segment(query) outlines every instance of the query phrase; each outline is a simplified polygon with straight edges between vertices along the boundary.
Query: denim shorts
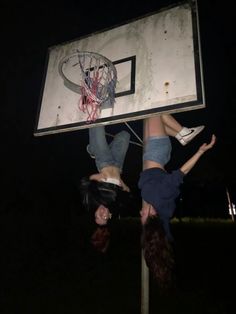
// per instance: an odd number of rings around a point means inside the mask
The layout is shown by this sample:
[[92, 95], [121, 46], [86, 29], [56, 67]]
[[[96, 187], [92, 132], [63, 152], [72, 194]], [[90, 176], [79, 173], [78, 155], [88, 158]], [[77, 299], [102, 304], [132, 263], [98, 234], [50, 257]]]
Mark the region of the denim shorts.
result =
[[165, 166], [169, 161], [170, 160], [172, 147], [171, 142], [169, 136], [160, 136], [162, 137], [157, 136], [153, 136], [148, 138], [144, 149], [143, 160], [150, 160], [159, 163], [163, 166]]

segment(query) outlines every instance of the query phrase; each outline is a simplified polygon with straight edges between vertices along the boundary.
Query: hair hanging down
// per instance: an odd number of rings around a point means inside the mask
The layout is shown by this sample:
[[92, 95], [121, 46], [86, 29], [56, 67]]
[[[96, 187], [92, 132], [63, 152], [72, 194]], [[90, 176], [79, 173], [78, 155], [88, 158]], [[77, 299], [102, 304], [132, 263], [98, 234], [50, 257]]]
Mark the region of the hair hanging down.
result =
[[103, 226], [101, 227], [97, 227], [91, 237], [91, 243], [95, 249], [95, 250], [99, 252], [104, 253], [106, 252], [109, 246], [110, 242], [110, 232], [108, 227], [107, 226]]
[[[109, 209], [112, 214], [112, 218], [117, 217], [123, 209], [123, 205], [125, 208], [129, 200], [128, 195], [129, 197], [130, 193], [124, 192], [121, 187], [114, 184], [103, 182], [99, 182], [94, 180], [90, 180], [87, 176], [81, 179], [79, 188], [82, 199], [83, 206], [87, 209], [91, 219], [95, 224], [95, 218], [94, 214], [97, 209], [101, 204], [109, 208]], [[108, 220], [107, 226], [100, 226], [96, 225], [95, 231], [93, 233], [91, 237], [91, 243], [95, 249], [95, 250], [105, 254], [109, 246], [110, 242], [110, 228], [111, 220]]]
[[123, 202], [123, 194], [128, 192], [124, 192], [121, 187], [111, 183], [102, 182], [91, 180], [87, 177], [83, 177], [80, 182], [80, 193], [82, 197], [82, 202], [86, 209], [93, 214], [100, 205], [103, 205], [109, 208], [113, 215], [113, 216], [117, 214], [119, 205]]
[[168, 240], [165, 233], [162, 223], [159, 216], [150, 216], [147, 220], [143, 227], [142, 240], [142, 244], [144, 256], [147, 265], [162, 290], [167, 290], [173, 287], [175, 282], [174, 270], [175, 266], [174, 254], [172, 246]]

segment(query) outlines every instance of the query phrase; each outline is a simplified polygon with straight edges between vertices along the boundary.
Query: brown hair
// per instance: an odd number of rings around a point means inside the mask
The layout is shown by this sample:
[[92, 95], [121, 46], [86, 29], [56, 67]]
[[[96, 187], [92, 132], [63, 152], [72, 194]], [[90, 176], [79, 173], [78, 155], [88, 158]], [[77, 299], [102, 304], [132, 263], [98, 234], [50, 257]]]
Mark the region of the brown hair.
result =
[[97, 227], [91, 237], [91, 242], [94, 248], [98, 251], [102, 253], [105, 253], [107, 250], [109, 246], [110, 240], [110, 232], [107, 226], [103, 226], [101, 227]]
[[146, 222], [143, 226], [142, 239], [142, 244], [144, 256], [147, 265], [155, 279], [157, 280], [158, 284], [162, 290], [167, 290], [173, 287], [175, 281], [174, 278], [174, 273], [175, 263], [173, 249], [171, 244], [167, 238], [163, 227], [162, 222], [158, 216], [149, 216]]

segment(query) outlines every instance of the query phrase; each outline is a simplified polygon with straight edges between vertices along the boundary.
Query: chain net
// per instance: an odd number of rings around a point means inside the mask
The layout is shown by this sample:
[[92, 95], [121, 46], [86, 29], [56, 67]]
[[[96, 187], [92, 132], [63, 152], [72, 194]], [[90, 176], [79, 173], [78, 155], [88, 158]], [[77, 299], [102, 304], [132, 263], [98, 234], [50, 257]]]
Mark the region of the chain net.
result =
[[87, 122], [90, 123], [95, 121], [99, 118], [102, 106], [113, 106], [115, 101], [115, 91], [117, 80], [117, 72], [115, 67], [111, 61], [105, 57], [99, 54], [90, 52], [78, 52], [78, 60], [82, 74], [81, 95], [79, 102], [79, 109], [87, 114]]

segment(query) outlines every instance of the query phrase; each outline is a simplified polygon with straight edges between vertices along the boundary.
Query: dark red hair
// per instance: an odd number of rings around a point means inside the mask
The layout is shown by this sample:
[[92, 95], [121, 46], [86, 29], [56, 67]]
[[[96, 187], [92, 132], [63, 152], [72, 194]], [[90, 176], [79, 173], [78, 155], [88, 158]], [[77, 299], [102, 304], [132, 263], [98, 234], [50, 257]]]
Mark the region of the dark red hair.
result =
[[110, 232], [107, 226], [103, 226], [101, 227], [97, 227], [91, 237], [91, 242], [94, 248], [98, 251], [102, 253], [105, 253], [107, 250], [109, 246], [110, 240]]
[[175, 281], [174, 278], [175, 259], [174, 258], [173, 248], [171, 244], [167, 238], [163, 227], [162, 222], [158, 216], [149, 216], [146, 222], [143, 226], [142, 239], [142, 245], [144, 256], [146, 263], [152, 274], [157, 281], [159, 285], [162, 290], [167, 290], [173, 286]]

